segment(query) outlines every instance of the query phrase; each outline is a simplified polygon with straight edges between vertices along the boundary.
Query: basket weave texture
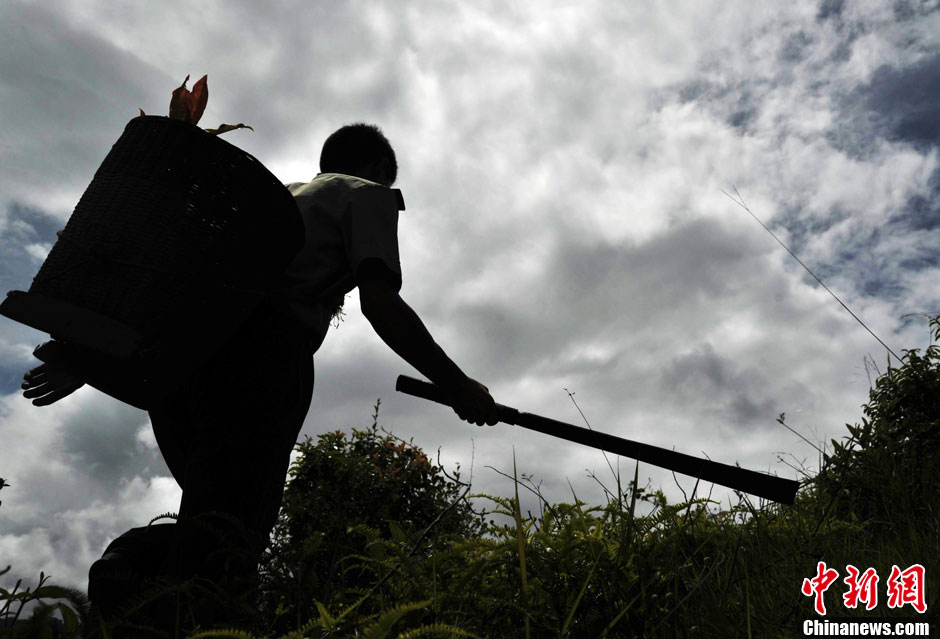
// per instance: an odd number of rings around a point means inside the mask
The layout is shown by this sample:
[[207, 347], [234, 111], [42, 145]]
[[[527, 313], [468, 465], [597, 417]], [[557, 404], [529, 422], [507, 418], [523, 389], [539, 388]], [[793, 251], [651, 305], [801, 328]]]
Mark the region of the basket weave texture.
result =
[[278, 179], [250, 154], [192, 125], [158, 116], [141, 116], [130, 121], [96, 173], [30, 287], [30, 291], [67, 301], [127, 324], [145, 335], [158, 329], [160, 323], [185, 313], [209, 291], [224, 287], [259, 291], [271, 287], [303, 242], [303, 224], [292, 196]]

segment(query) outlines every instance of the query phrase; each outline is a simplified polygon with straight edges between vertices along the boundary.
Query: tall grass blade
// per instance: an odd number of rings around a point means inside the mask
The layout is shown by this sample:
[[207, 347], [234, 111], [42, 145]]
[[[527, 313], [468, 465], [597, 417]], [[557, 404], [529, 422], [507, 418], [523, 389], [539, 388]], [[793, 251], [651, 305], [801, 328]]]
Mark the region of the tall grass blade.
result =
[[602, 639], [608, 634], [628, 611], [640, 596], [639, 594], [632, 598], [631, 600], [609, 623], [605, 628], [601, 635]]
[[561, 630], [560, 636], [564, 637], [578, 607], [582, 598], [600, 560], [600, 555], [598, 555], [587, 576], [578, 594], [569, 611]]
[[513, 465], [514, 487], [515, 495], [513, 505], [513, 515], [515, 523], [517, 542], [521, 573], [522, 593], [522, 600], [525, 614], [524, 618], [525, 634], [526, 639], [530, 639], [530, 634], [529, 613], [527, 595], [527, 578], [525, 554], [525, 546], [524, 539], [525, 533], [521, 516], [521, 510], [518, 489], [518, 478], [515, 454], [513, 449]]

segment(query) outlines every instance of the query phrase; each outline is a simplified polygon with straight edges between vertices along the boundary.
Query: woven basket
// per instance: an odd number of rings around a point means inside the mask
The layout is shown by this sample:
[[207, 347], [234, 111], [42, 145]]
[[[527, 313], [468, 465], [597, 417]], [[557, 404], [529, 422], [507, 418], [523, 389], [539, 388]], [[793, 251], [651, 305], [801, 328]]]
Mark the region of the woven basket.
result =
[[[175, 384], [219, 347], [257, 306], [304, 242], [303, 224], [293, 198], [280, 181], [250, 154], [192, 125], [164, 117], [144, 116], [132, 119], [95, 174], [28, 291], [6, 301], [2, 313], [51, 334], [56, 339], [104, 354], [127, 374], [130, 366], [136, 381], [153, 387], [153, 398], [164, 393], [172, 377]], [[123, 348], [94, 326], [97, 316], [113, 336], [124, 330]], [[63, 323], [62, 313], [75, 316]]]

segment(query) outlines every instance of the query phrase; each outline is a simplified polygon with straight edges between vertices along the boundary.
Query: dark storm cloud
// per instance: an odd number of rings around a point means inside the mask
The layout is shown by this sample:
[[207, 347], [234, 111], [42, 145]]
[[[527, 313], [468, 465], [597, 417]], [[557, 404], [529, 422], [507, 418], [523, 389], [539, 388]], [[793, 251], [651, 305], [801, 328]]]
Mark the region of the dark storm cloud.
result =
[[801, 30], [788, 36], [778, 54], [778, 58], [781, 63], [788, 64], [796, 64], [804, 60], [810, 53], [810, 47], [814, 42], [814, 37], [805, 31]]
[[167, 474], [164, 463], [156, 457], [154, 449], [140, 434], [147, 423], [146, 414], [109, 399], [104, 399], [92, 389], [82, 389], [70, 398], [70, 402], [37, 409], [22, 398], [3, 397], [2, 436], [5, 443], [14, 442], [15, 455], [5, 455], [3, 461], [4, 476], [17, 486], [16, 501], [3, 506], [7, 517], [14, 516], [3, 524], [5, 529], [13, 525], [37, 526], [46, 517], [105, 503], [113, 503], [134, 477], [147, 478]]
[[3, 232], [0, 236], [0, 261], [3, 265], [3, 269], [0, 273], [0, 291], [5, 292], [12, 289], [25, 290], [30, 284], [37, 271], [42, 259], [35, 251], [31, 252], [28, 247], [45, 247], [47, 251], [56, 240], [56, 233], [64, 225], [49, 213], [12, 201], [6, 208], [5, 213], [0, 218], [3, 222]]
[[820, 0], [816, 17], [820, 22], [828, 19], [841, 17], [844, 8], [845, 0]]
[[[815, 274], [838, 291], [855, 290], [864, 297], [902, 301], [913, 293], [911, 274], [940, 266], [940, 253], [937, 249], [940, 231], [940, 170], [935, 170], [924, 194], [911, 195], [907, 201], [882, 222], [872, 222], [865, 211], [834, 206], [824, 213], [810, 216], [798, 207], [786, 210], [774, 220], [775, 230], [787, 238], [787, 243], [797, 255], [802, 255]], [[830, 250], [812, 252], [812, 259], [807, 258], [810, 244], [827, 235], [830, 239], [825, 244]], [[817, 286], [809, 274], [802, 273], [802, 278], [808, 285]]]
[[887, 65], [880, 67], [867, 85], [859, 88], [858, 95], [863, 98], [872, 119], [876, 131], [891, 141], [909, 142], [921, 151], [940, 145], [940, 55], [936, 55], [912, 66], [898, 69]]
[[835, 206], [824, 212], [811, 216], [806, 215], [804, 208], [808, 206], [808, 202], [798, 200], [781, 212], [775, 219], [773, 224], [777, 231], [785, 230], [787, 237], [787, 245], [798, 255], [804, 254], [809, 241], [826, 232], [851, 217], [853, 213], [840, 206]]
[[899, 22], [905, 22], [925, 17], [940, 10], [940, 6], [935, 2], [931, 2], [924, 0], [894, 0], [893, 5], [893, 11], [895, 19]]
[[940, 81], [940, 55], [934, 55], [909, 66], [901, 67], [883, 65], [876, 70], [869, 81], [839, 98], [840, 112], [828, 137], [835, 147], [857, 158], [866, 158], [876, 151], [880, 141], [899, 142], [909, 144], [920, 152], [925, 152], [940, 145]]
[[[156, 99], [152, 92], [166, 83], [166, 78], [138, 59], [119, 50], [98, 36], [73, 29], [54, 11], [37, 4], [4, 3], [0, 11], [0, 32], [4, 53], [0, 58], [0, 108], [7, 118], [16, 114], [15, 138], [11, 131], [0, 132], [0, 141], [4, 147], [4, 169], [0, 175], [0, 190], [6, 195], [39, 202], [61, 189], [71, 189], [80, 194], [126, 121], [137, 115], [137, 108]], [[159, 104], [168, 104], [168, 94], [160, 93]]]
[[[544, 275], [538, 282], [513, 284], [527, 291], [516, 306], [501, 306], [489, 303], [466, 304], [456, 309], [453, 319], [457, 335], [468, 335], [478, 347], [467, 355], [472, 363], [498, 362], [494, 379], [511, 380], [534, 370], [557, 375], [578, 375], [586, 365], [599, 378], [617, 366], [625, 352], [617, 349], [582, 360], [570, 355], [575, 344], [587, 345], [597, 339], [629, 343], [637, 333], [651, 332], [666, 325], [680, 325], [682, 313], [710, 299], [728, 299], [754, 283], [746, 265], [763, 255], [754, 239], [744, 240], [735, 230], [716, 220], [696, 219], [679, 225], [643, 244], [628, 242], [609, 244], [599, 240], [589, 243], [568, 241], [547, 258]], [[739, 269], [739, 275], [729, 278], [729, 269]]]
[[669, 401], [685, 406], [689, 409], [713, 416], [726, 424], [743, 428], [758, 422], [768, 423], [775, 414], [776, 402], [764, 394], [771, 385], [762, 372], [719, 355], [711, 344], [706, 342], [698, 345], [691, 351], [674, 358], [668, 367], [663, 370], [660, 380], [662, 392]]
[[[850, 76], [813, 77], [820, 71], [847, 68], [850, 55], [832, 57], [843, 45], [849, 52], [860, 35], [872, 32], [872, 26], [855, 16], [848, 22], [839, 22], [835, 30], [810, 34], [801, 28], [784, 36], [778, 54], [781, 64], [807, 63], [800, 77], [780, 72], [756, 78], [736, 72], [722, 76], [709, 72], [714, 60], [703, 66], [701, 76], [674, 89], [680, 102], [689, 103], [749, 135], [762, 135], [754, 127], [756, 116], [781, 100], [782, 92], [791, 90], [794, 82], [805, 84], [803, 95], [835, 108], [827, 128], [798, 133], [808, 144], [819, 135], [860, 166], [886, 164], [885, 142], [905, 144], [920, 153], [929, 153], [940, 141], [940, 73], [940, 56], [919, 57], [915, 39], [905, 44], [908, 50], [893, 63], [880, 66], [861, 85]], [[799, 255], [810, 258], [811, 266], [824, 281], [844, 291], [856, 289], [864, 297], [900, 301], [912, 294], [910, 273], [933, 267], [937, 261], [934, 236], [912, 230], [931, 231], [937, 214], [932, 203], [937, 184], [934, 178], [928, 195], [919, 189], [906, 203], [889, 206], [891, 219], [878, 220], [869, 208], [880, 205], [876, 199], [847, 203], [832, 201], [820, 208], [804, 190], [796, 191], [770, 225], [782, 230], [791, 248]], [[790, 114], [783, 111], [780, 131], [801, 129], [797, 110]], [[820, 7], [820, 20], [840, 15], [842, 4], [827, 3]], [[814, 245], [809, 257], [806, 252], [809, 241]], [[804, 280], [815, 287], [809, 275]]]
[[916, 195], [911, 197], [905, 210], [892, 218], [891, 222], [900, 225], [910, 232], [927, 231], [940, 227], [940, 169], [936, 169], [929, 180], [929, 192], [925, 195]]
[[[0, 394], [4, 395], [18, 391], [23, 381], [23, 374], [30, 368], [39, 362], [33, 361], [29, 358], [25, 349], [15, 353], [1, 351], [3, 356], [0, 360]], [[5, 334], [15, 339], [26, 336], [16, 335], [17, 331], [5, 331]], [[0, 321], [9, 321], [4, 318]]]
[[158, 451], [144, 448], [138, 440], [137, 433], [140, 426], [148, 421], [145, 413], [115, 400], [108, 399], [99, 403], [95, 410], [78, 413], [69, 417], [62, 425], [62, 435], [59, 445], [61, 452], [69, 458], [76, 468], [100, 484], [102, 490], [112, 495], [117, 492], [121, 479], [138, 475], [144, 477], [170, 474]]
[[562, 344], [556, 343], [559, 328], [557, 314], [552, 312], [550, 304], [529, 311], [490, 303], [473, 303], [461, 307], [457, 313], [455, 333], [466, 338], [467, 342], [481, 344], [478, 348], [466, 350], [463, 359], [468, 370], [477, 370], [489, 368], [488, 363], [497, 363], [487, 380], [490, 384], [518, 379], [528, 370], [539, 369], [540, 365], [555, 356]]
[[[362, 119], [386, 121], [395, 105], [401, 101], [405, 79], [402, 73], [403, 56], [395, 51], [399, 43], [400, 20], [395, 13], [357, 3], [299, 3], [291, 10], [289, 21], [259, 19], [260, 4], [252, 2], [226, 3], [226, 20], [242, 26], [237, 29], [206, 29], [204, 36], [194, 45], [193, 64], [202, 59], [210, 68], [210, 108], [215, 108], [211, 115], [227, 122], [244, 122], [254, 127], [255, 133], [248, 132], [230, 140], [266, 161], [271, 153], [307, 141], [308, 132], [318, 132], [308, 151], [312, 161], [310, 177], [315, 174], [320, 142], [333, 130], [346, 123]], [[335, 119], [337, 113], [346, 113], [343, 119]], [[206, 126], [216, 126], [217, 122], [206, 122]]]
[[[11, 290], [27, 290], [42, 261], [42, 255], [56, 240], [56, 231], [62, 227], [62, 223], [45, 212], [21, 204], [11, 203], [0, 215], [0, 300]], [[46, 338], [42, 333], [4, 317], [0, 317], [3, 340], [7, 345], [0, 357], [0, 396], [19, 389], [25, 369], [38, 363], [28, 355], [28, 349], [14, 349], [12, 345], [38, 344]]]
[[406, 373], [413, 376], [421, 376], [400, 360], [379, 357], [384, 347], [359, 318], [358, 329], [351, 327], [352, 322], [342, 324], [327, 335], [327, 341], [331, 346], [342, 337], [333, 332], [357, 331], [366, 347], [349, 352], [342, 348], [326, 347], [314, 357], [316, 378], [313, 398], [304, 431], [309, 434], [325, 432], [338, 429], [365, 428], [371, 424], [372, 409], [377, 399], [381, 399], [383, 404], [387, 404], [390, 398], [395, 395], [394, 384], [398, 374]]
[[[668, 93], [676, 95], [681, 103], [692, 103], [712, 114], [718, 119], [739, 130], [743, 133], [748, 131], [755, 118], [759, 115], [763, 101], [772, 88], [771, 84], [765, 79], [756, 81], [750, 78], [728, 79], [723, 82], [716, 82], [707, 78], [697, 78], [672, 89]], [[780, 57], [795, 55], [794, 51], [798, 48], [802, 51], [802, 45], [788, 44], [781, 49]]]
[[[893, 224], [889, 222], [881, 226], [872, 226], [863, 222], [863, 216], [857, 211], [849, 212], [835, 206], [827, 216], [805, 217], [783, 217], [778, 222], [791, 239], [789, 245], [797, 255], [805, 254], [806, 241], [830, 232], [834, 232], [831, 250], [817, 256], [808, 265], [820, 279], [838, 290], [856, 290], [864, 297], [899, 300], [908, 292], [905, 283], [911, 265], [921, 260], [924, 255], [926, 238], [909, 234], [902, 223]], [[812, 286], [818, 286], [811, 275], [805, 272], [800, 275], [804, 282]], [[843, 225], [844, 229], [834, 230], [838, 225]]]
[[888, 221], [888, 228], [900, 235], [905, 235], [910, 239], [905, 244], [905, 251], [897, 257], [897, 268], [903, 272], [919, 272], [940, 268], [940, 251], [937, 246], [940, 241], [940, 169], [936, 169], [931, 176], [926, 194], [912, 196], [903, 208]]
[[[737, 230], [716, 219], [700, 218], [680, 222], [670, 229], [641, 244], [630, 242], [613, 245], [601, 243], [586, 245], [571, 243], [561, 246], [551, 265], [547, 281], [553, 305], [584, 309], [584, 314], [567, 314], [567, 320], [584, 326], [587, 331], [597, 329], [623, 314], [625, 309], [630, 309], [629, 314], [660, 311], [682, 305], [688, 300], [719, 298], [738, 286], [741, 281], [728, 277], [728, 268], [759, 255], [759, 251], [752, 240], [745, 240]], [[643, 298], [645, 309], [631, 308], [630, 300]]]

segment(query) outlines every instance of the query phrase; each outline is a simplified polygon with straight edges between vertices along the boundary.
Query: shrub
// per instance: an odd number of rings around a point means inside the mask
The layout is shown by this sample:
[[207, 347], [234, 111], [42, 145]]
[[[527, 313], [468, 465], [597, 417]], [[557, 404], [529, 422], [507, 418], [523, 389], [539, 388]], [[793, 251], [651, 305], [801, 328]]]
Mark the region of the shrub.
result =
[[[871, 522], [874, 526], [891, 526], [893, 522], [923, 515], [935, 504], [940, 488], [940, 347], [934, 342], [922, 355], [918, 349], [904, 351], [903, 364], [900, 368], [891, 368], [877, 380], [863, 411], [862, 424], [846, 425], [851, 435], [842, 442], [833, 441], [833, 452], [825, 456], [823, 467], [815, 482], [820, 493], [836, 499], [835, 514], [846, 519]], [[940, 316], [929, 321], [935, 342], [940, 341]]]
[[[458, 469], [452, 478], [430, 460], [421, 447], [379, 430], [377, 401], [372, 426], [364, 430], [353, 429], [350, 436], [339, 429], [299, 443], [295, 449], [301, 454], [291, 466], [278, 523], [262, 566], [266, 606], [298, 624], [316, 614], [315, 601], [335, 606], [352, 603], [379, 579], [384, 571], [380, 543], [383, 539], [413, 544], [433, 522], [430, 538], [479, 536], [483, 528], [483, 519], [462, 496]], [[426, 549], [417, 548], [415, 554], [419, 558], [426, 553]]]

